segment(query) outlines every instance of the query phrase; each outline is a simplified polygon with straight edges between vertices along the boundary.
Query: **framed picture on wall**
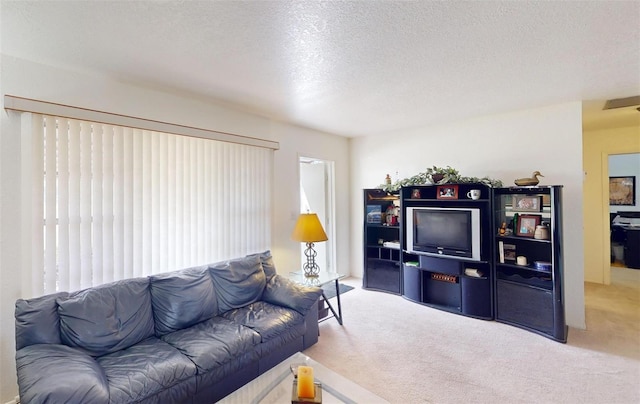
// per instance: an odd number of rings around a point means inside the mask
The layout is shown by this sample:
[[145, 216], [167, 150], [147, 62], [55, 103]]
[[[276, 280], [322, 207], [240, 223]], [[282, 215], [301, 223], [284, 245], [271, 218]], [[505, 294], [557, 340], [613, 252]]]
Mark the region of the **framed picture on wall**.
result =
[[635, 186], [636, 176], [615, 176], [613, 177], [609, 177], [609, 204], [613, 206], [634, 206], [636, 201], [635, 190]]

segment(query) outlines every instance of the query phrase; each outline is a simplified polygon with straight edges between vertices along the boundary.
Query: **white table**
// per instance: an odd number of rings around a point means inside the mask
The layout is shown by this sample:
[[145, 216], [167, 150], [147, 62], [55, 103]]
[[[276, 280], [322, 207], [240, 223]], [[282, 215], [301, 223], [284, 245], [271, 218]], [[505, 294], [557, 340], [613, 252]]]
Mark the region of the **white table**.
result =
[[336, 373], [301, 353], [296, 353], [260, 376], [221, 400], [220, 403], [229, 404], [260, 404], [291, 403], [294, 377], [291, 370], [291, 366], [303, 365], [312, 367], [315, 381], [322, 384], [322, 404], [341, 403], [365, 403], [369, 404], [388, 403], [387, 401], [348, 379]]

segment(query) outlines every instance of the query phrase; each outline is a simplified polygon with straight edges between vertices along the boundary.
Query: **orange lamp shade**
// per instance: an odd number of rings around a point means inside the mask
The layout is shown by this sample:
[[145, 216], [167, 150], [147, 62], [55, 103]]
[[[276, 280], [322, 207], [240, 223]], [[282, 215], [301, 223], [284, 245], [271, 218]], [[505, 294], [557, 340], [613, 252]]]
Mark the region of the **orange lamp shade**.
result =
[[303, 213], [299, 215], [296, 225], [293, 230], [291, 237], [293, 240], [301, 242], [319, 242], [329, 240], [318, 218], [317, 214], [313, 213]]

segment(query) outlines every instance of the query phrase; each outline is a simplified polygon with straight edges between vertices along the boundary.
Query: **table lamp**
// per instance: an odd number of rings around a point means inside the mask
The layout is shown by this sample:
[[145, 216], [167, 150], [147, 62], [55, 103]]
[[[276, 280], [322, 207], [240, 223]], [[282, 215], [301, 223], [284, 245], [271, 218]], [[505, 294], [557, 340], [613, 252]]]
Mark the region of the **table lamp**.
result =
[[313, 247], [315, 242], [325, 241], [328, 240], [327, 236], [316, 214], [314, 213], [302, 213], [299, 216], [291, 236], [293, 240], [306, 243], [306, 248], [304, 253], [306, 257], [306, 262], [303, 266], [304, 275], [307, 277], [317, 277], [319, 273], [319, 268], [315, 261], [315, 258], [317, 254]]

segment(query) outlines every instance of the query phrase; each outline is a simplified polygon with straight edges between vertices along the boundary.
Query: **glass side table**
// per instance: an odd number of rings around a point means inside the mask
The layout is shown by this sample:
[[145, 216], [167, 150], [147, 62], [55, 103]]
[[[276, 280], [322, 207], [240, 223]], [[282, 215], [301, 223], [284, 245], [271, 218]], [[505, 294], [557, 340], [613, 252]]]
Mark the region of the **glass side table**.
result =
[[[344, 325], [343, 324], [340, 295], [339, 284], [339, 280], [346, 276], [335, 272], [327, 272], [321, 271], [317, 277], [306, 277], [303, 272], [290, 272], [288, 278], [295, 283], [305, 286], [314, 286], [321, 287], [332, 282], [335, 284], [337, 304], [337, 313], [325, 294], [324, 289], [322, 292], [322, 299], [329, 309], [340, 325]], [[326, 318], [319, 320], [322, 321], [326, 319]]]

